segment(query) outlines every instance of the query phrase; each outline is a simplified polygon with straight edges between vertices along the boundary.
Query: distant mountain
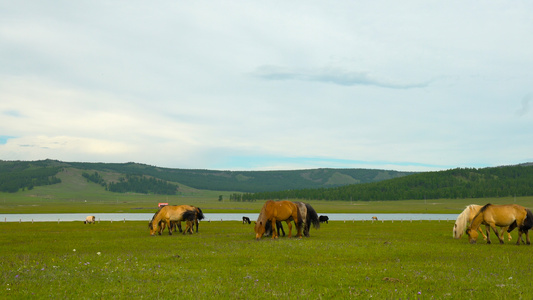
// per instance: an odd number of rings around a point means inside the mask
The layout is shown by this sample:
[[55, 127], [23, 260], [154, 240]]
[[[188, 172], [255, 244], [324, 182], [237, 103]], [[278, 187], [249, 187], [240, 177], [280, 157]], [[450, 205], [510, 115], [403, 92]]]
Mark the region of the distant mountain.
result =
[[[369, 183], [392, 179], [414, 174], [414, 172], [402, 172], [387, 170], [361, 169], [321, 169], [278, 171], [221, 171], [165, 168], [136, 163], [99, 163], [65, 162], [54, 160], [44, 160], [40, 161], [0, 161], [0, 191], [9, 192], [15, 192], [20, 189], [30, 189], [36, 186], [46, 184], [53, 184], [61, 182], [55, 175], [64, 168], [80, 169], [86, 178], [97, 183], [110, 190], [123, 192], [127, 191], [169, 194], [173, 189], [171, 184], [176, 184], [174, 190], [181, 184], [197, 189], [223, 191], [230, 191], [252, 193], [260, 192], [323, 188], [337, 187], [354, 184]], [[114, 173], [114, 176], [102, 177], [100, 173]]]

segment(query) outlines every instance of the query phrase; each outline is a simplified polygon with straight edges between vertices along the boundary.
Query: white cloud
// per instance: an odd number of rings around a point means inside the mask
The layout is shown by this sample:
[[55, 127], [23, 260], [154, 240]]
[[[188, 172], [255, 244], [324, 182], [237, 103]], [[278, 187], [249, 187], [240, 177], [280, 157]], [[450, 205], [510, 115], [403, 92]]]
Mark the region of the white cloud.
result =
[[455, 1], [441, 3], [379, 1], [364, 3], [350, 1], [330, 3], [299, 1], [213, 3], [161, 1], [156, 3], [138, 1], [112, 2], [16, 2], [1, 4], [0, 16], [0, 136], [8, 137], [0, 147], [0, 159], [46, 159], [117, 162], [134, 161], [171, 167], [195, 168], [254, 169], [325, 167], [378, 167], [400, 169], [437, 169], [460, 166], [487, 166], [531, 161], [533, 115], [530, 106], [533, 59], [529, 52], [533, 47], [532, 26], [528, 12], [533, 8], [528, 2], [478, 4]]

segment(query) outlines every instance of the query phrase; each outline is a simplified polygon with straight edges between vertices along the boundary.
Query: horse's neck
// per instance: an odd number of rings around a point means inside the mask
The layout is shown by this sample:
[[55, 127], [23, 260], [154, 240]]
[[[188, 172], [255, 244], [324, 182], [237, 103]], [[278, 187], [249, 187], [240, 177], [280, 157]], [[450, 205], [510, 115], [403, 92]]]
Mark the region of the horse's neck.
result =
[[268, 218], [265, 212], [263, 211], [259, 214], [258, 218], [258, 222], [263, 222], [263, 226], [265, 224], [268, 219]]
[[155, 216], [154, 217], [152, 221], [152, 224], [158, 224], [162, 217], [162, 213], [160, 212]]
[[471, 223], [470, 228], [473, 230], [478, 230], [476, 229], [480, 226], [484, 219], [484, 214], [485, 213], [481, 212], [474, 217]]

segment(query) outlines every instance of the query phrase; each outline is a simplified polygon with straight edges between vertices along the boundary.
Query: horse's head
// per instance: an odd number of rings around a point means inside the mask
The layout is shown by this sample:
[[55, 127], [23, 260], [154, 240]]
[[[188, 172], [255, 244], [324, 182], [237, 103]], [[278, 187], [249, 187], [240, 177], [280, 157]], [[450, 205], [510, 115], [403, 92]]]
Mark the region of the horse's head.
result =
[[153, 222], [149, 222], [150, 235], [153, 235], [151, 236], [155, 235], [156, 231], [157, 233], [157, 228], [155, 228], [159, 226], [154, 226]]
[[458, 239], [462, 237], [463, 233], [462, 231], [458, 230], [458, 226], [456, 222], [454, 225], [453, 232], [453, 237], [456, 239]]
[[255, 226], [256, 240], [262, 239], [261, 238], [265, 232], [265, 224], [261, 221], [257, 222], [256, 221]]
[[466, 230], [466, 234], [469, 236], [469, 240], [471, 244], [475, 244], [477, 240], [478, 234], [477, 230], [471, 230], [470, 228]]

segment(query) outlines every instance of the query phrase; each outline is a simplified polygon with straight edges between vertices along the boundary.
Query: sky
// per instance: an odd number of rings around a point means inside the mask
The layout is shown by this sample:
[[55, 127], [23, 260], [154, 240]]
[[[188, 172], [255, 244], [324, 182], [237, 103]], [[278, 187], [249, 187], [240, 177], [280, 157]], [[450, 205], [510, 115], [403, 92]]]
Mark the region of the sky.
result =
[[82, 1], [0, 0], [0, 160], [30, 160], [53, 159], [62, 161], [119, 163], [134, 162], [170, 168], [226, 170], [286, 170], [320, 168], [361, 168], [406, 171], [432, 171], [456, 168], [480, 168], [533, 162], [533, 2], [524, 0], [508, 1], [392, 1], [387, 0], [365, 1], [183, 1], [175, 0], [145, 1]]

